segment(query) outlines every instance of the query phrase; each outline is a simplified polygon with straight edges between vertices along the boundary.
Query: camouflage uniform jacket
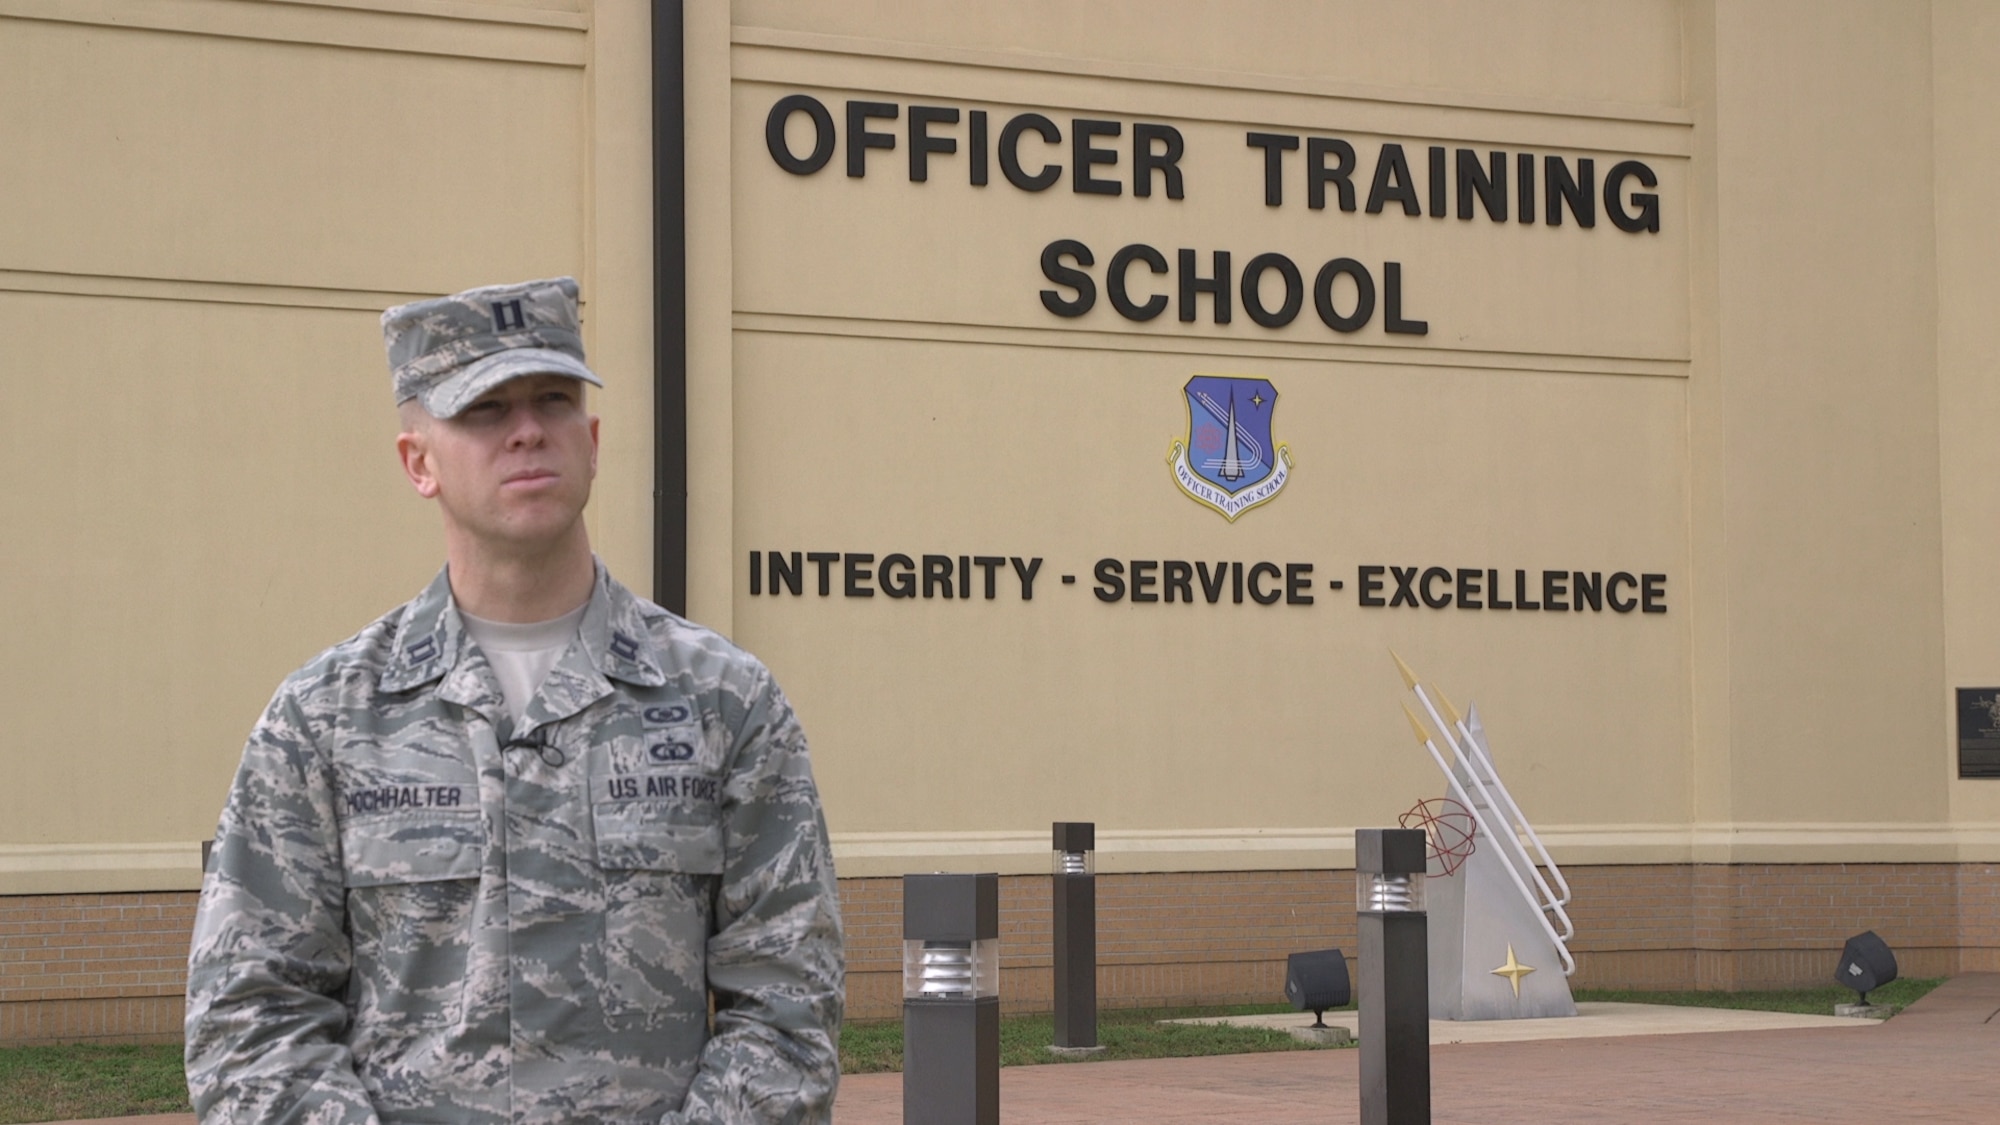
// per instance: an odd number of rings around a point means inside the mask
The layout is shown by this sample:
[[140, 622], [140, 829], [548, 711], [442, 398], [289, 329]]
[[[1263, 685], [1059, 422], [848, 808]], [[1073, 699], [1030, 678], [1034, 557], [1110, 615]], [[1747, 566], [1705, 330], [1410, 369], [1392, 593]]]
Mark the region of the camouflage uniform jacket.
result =
[[601, 566], [580, 630], [513, 731], [493, 669], [465, 631], [442, 573], [421, 596], [315, 660], [285, 681], [250, 738], [222, 819], [193, 934], [185, 1031], [189, 1088], [203, 1123], [668, 1124], [829, 1121], [842, 999], [843, 943], [828, 842], [801, 728], [765, 667], [722, 638], [629, 593]]

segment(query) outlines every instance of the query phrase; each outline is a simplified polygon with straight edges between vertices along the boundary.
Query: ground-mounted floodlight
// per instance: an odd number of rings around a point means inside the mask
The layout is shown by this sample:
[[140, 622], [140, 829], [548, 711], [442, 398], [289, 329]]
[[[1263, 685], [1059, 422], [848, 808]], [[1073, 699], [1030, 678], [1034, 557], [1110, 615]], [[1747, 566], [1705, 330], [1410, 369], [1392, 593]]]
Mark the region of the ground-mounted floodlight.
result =
[[999, 992], [998, 875], [913, 874], [904, 876], [904, 1033], [903, 1118], [905, 1125], [999, 1125]]
[[1097, 1052], [1095, 877], [1094, 822], [1054, 822], [1052, 836], [1054, 1050], [1058, 1053]]
[[1358, 829], [1355, 836], [1357, 929], [1359, 939], [1360, 1125], [1429, 1125], [1430, 1101], [1428, 962], [1424, 885], [1427, 857], [1425, 832], [1420, 829]]
[[1339, 949], [1288, 954], [1285, 993], [1288, 1001], [1299, 1011], [1312, 1010], [1316, 1016], [1313, 1028], [1325, 1028], [1323, 1014], [1325, 1010], [1346, 1005], [1352, 999], [1351, 986], [1345, 958]]
[[1343, 1045], [1352, 1042], [1351, 1034], [1345, 1026], [1330, 1026], [1323, 1021], [1325, 1010], [1346, 1006], [1353, 999], [1346, 959], [1339, 948], [1288, 954], [1284, 994], [1296, 1010], [1312, 1010], [1316, 1019], [1312, 1025], [1287, 1029], [1293, 1037], [1302, 1041], [1322, 1045]]
[[1858, 1016], [1888, 1016], [1892, 1011], [1886, 1006], [1868, 1004], [1867, 993], [1897, 979], [1898, 967], [1893, 953], [1884, 941], [1871, 930], [1847, 939], [1835, 976], [1836, 980], [1859, 993], [1858, 1003], [1851, 1005], [1836, 1005], [1836, 1014]]

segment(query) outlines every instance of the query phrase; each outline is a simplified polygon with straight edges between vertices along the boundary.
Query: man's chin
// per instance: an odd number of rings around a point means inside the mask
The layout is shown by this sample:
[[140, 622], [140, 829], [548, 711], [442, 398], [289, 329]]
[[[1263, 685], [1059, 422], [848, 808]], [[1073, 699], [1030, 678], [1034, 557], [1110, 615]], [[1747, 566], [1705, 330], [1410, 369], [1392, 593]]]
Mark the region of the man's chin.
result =
[[540, 553], [563, 547], [581, 529], [581, 512], [566, 508], [560, 512], [517, 512], [480, 531], [479, 538], [498, 550], [520, 554]]

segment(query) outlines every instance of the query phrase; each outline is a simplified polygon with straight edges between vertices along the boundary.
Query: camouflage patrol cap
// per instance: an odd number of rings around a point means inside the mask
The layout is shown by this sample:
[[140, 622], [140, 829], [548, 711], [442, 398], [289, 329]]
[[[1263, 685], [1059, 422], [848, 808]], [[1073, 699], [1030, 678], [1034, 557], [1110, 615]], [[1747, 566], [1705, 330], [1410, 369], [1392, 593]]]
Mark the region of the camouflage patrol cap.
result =
[[578, 286], [573, 278], [561, 277], [514, 284], [476, 288], [449, 296], [401, 305], [385, 310], [381, 319], [397, 404], [417, 397], [432, 417], [452, 418], [494, 387], [523, 375], [550, 373], [577, 378], [601, 387], [603, 382], [585, 364], [577, 310]]

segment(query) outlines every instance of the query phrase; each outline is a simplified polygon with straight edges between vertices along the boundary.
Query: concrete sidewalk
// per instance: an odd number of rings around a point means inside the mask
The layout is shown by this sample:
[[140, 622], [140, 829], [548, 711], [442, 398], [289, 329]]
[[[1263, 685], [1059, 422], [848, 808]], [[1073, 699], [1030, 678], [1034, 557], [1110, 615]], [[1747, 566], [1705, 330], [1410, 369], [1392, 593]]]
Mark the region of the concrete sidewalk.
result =
[[[2000, 974], [1969, 974], [1954, 978], [1887, 1024], [1828, 1024], [1767, 1030], [1689, 1032], [1655, 1031], [1609, 1037], [1448, 1044], [1433, 1047], [1433, 1120], [1441, 1125], [1598, 1125], [1632, 1122], [1696, 1125], [2000, 1121]], [[1145, 1122], [1155, 1125], [1265, 1125], [1282, 1120], [1346, 1124], [1358, 1121], [1358, 1050], [1343, 1050], [1006, 1068], [1001, 1075], [1002, 1119], [1012, 1125], [1073, 1125]], [[843, 1079], [834, 1125], [901, 1125], [900, 1075], [882, 1074]]]
[[[2000, 973], [1956, 976], [1887, 1024], [1706, 1009], [1663, 1009], [1649, 1005], [1593, 1005], [1583, 1014], [1574, 1020], [1448, 1025], [1432, 1050], [1434, 1122], [1440, 1125], [1600, 1125], [1629, 1122], [1699, 1125], [2000, 1121]], [[1002, 1119], [1010, 1125], [1266, 1125], [1277, 1120], [1340, 1124], [1358, 1121], [1357, 1050], [1347, 1050], [1013, 1067], [1001, 1071]], [[836, 1106], [834, 1125], [901, 1125], [901, 1075], [876, 1074], [845, 1077]], [[194, 1125], [189, 1115], [102, 1120], [93, 1125]], [[1532, 1023], [1568, 1037], [1529, 1039], [1498, 1038], [1533, 1033]]]
[[[1431, 1020], [1429, 1042], [1435, 1045], [1719, 1032], [1816, 1028], [1862, 1030], [1882, 1026], [1879, 1020], [1762, 1011], [1613, 1002], [1578, 1002], [1576, 1017], [1475, 1021]], [[1313, 1014], [1289, 1012], [1276, 1014], [1195, 1018], [1169, 1022], [1290, 1029], [1311, 1027]], [[1327, 1013], [1326, 1025], [1344, 1027], [1351, 1037], [1359, 1033], [1359, 1018], [1353, 1010]]]

